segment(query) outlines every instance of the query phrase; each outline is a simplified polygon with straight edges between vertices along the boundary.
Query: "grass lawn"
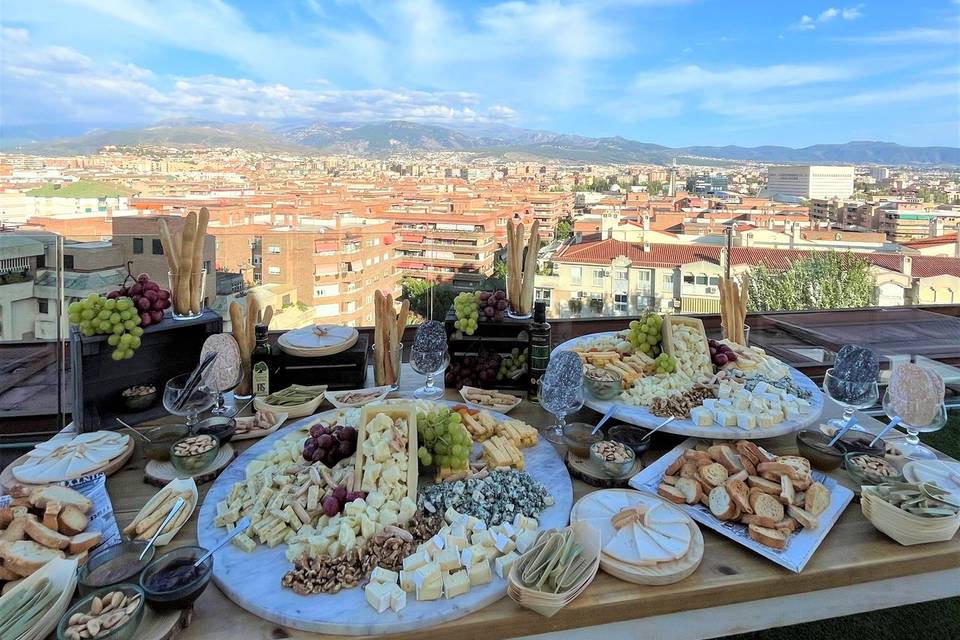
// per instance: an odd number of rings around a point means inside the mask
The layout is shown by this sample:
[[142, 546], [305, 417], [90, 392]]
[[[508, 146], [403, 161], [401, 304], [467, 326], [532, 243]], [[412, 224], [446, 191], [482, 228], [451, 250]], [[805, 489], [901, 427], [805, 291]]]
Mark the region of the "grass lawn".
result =
[[[960, 638], [960, 598], [950, 598], [920, 604], [876, 611], [863, 615], [855, 615], [731, 636], [729, 640], [843, 640], [847, 639], [872, 640], [890, 640], [911, 639], [921, 636], [946, 640]], [[922, 435], [923, 442], [955, 458], [960, 460], [960, 412], [953, 412], [947, 425], [938, 432]]]

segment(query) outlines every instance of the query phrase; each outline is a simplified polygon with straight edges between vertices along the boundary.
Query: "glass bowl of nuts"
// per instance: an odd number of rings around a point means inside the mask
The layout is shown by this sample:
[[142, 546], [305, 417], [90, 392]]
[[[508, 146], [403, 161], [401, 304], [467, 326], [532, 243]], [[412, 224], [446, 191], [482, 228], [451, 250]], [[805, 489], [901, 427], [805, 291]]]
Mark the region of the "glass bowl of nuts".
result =
[[895, 481], [902, 481], [903, 477], [900, 469], [886, 458], [864, 453], [849, 452], [844, 455], [843, 467], [857, 485], [873, 485]]
[[188, 475], [195, 475], [210, 465], [216, 457], [220, 447], [219, 442], [215, 436], [208, 434], [200, 434], [183, 438], [175, 442], [170, 448], [170, 461], [178, 472]]
[[64, 614], [57, 627], [57, 640], [78, 640], [85, 638], [100, 640], [128, 640], [133, 637], [143, 617], [145, 610], [145, 599], [143, 590], [131, 582], [107, 587], [93, 592], [80, 600]]
[[635, 456], [634, 451], [621, 442], [610, 440], [604, 440], [590, 445], [590, 459], [597, 466], [601, 468], [608, 474], [614, 477], [622, 477], [630, 472], [634, 468]]
[[619, 395], [622, 390], [622, 376], [616, 372], [612, 370], [604, 368], [595, 367], [590, 369], [585, 370], [583, 374], [583, 384], [585, 389], [594, 397], [600, 400], [611, 400]]

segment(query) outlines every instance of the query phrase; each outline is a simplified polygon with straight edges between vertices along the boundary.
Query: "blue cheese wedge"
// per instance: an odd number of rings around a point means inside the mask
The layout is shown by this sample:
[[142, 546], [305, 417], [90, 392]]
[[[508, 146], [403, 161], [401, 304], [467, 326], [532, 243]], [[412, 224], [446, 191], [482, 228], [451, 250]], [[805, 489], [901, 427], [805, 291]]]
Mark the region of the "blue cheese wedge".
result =
[[513, 564], [520, 556], [514, 551], [512, 551], [503, 556], [496, 558], [494, 562], [496, 574], [502, 578], [506, 578], [509, 574], [511, 568]]
[[477, 586], [486, 584], [492, 581], [492, 576], [489, 561], [484, 560], [469, 566], [467, 571], [471, 586]]
[[463, 570], [462, 570], [443, 576], [444, 593], [446, 598], [452, 598], [466, 593], [470, 591], [471, 584], [467, 572]]
[[364, 589], [366, 601], [379, 613], [382, 613], [390, 607], [390, 594], [388, 590], [388, 585], [378, 582], [369, 582]]

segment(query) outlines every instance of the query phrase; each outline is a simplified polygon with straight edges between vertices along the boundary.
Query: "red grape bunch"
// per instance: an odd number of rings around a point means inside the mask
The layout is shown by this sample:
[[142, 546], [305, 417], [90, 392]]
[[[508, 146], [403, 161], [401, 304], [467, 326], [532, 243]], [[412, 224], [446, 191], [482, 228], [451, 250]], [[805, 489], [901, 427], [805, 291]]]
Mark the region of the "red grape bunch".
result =
[[459, 389], [465, 386], [474, 386], [484, 388], [489, 388], [496, 382], [501, 364], [501, 357], [497, 352], [488, 350], [481, 350], [477, 356], [465, 356], [459, 361], [453, 362], [447, 369], [445, 375], [445, 385]]
[[362, 491], [348, 491], [346, 487], [342, 485], [335, 488], [332, 493], [323, 499], [322, 504], [325, 515], [332, 517], [342, 512], [345, 505], [357, 499], [365, 499], [367, 494]]
[[481, 291], [478, 293], [479, 309], [480, 309], [479, 316], [481, 321], [485, 321], [502, 322], [508, 305], [506, 293], [502, 290], [498, 290], [493, 292], [487, 291]]
[[717, 368], [722, 367], [731, 362], [736, 362], [738, 358], [737, 354], [725, 343], [712, 339], [708, 339], [708, 344], [712, 362]]
[[[116, 299], [122, 297], [130, 297], [140, 317], [140, 326], [144, 327], [158, 323], [162, 320], [165, 309], [171, 307], [170, 292], [161, 288], [159, 284], [151, 280], [148, 274], [142, 272], [134, 279], [130, 269], [133, 262], [128, 262], [127, 266], [128, 274], [120, 288], [107, 294], [107, 299]], [[127, 285], [130, 280], [134, 280], [132, 284]]]
[[321, 462], [328, 467], [333, 467], [340, 461], [354, 454], [357, 444], [357, 431], [354, 427], [335, 425], [327, 426], [320, 424], [312, 426], [304, 443], [302, 457], [309, 462]]

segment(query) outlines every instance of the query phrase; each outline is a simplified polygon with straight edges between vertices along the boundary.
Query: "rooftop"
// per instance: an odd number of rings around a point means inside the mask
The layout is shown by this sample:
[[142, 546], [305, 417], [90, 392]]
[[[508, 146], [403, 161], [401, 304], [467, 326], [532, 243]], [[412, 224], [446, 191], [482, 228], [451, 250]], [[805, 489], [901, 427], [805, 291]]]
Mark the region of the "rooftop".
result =
[[133, 191], [124, 187], [111, 183], [89, 180], [80, 180], [70, 184], [61, 186], [50, 183], [39, 188], [26, 192], [26, 196], [39, 197], [89, 198], [121, 197], [131, 195]]

